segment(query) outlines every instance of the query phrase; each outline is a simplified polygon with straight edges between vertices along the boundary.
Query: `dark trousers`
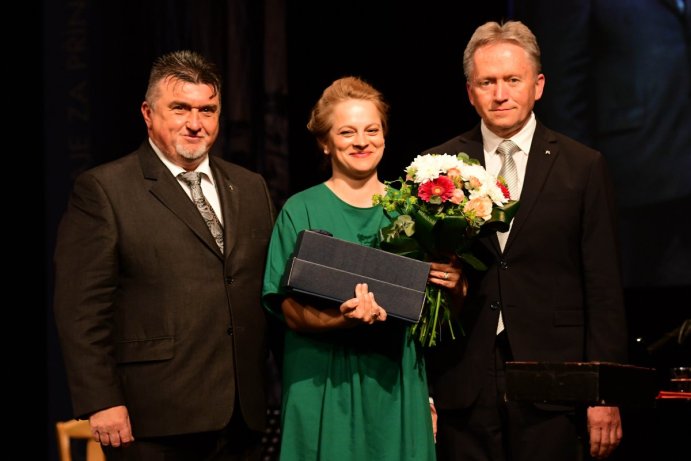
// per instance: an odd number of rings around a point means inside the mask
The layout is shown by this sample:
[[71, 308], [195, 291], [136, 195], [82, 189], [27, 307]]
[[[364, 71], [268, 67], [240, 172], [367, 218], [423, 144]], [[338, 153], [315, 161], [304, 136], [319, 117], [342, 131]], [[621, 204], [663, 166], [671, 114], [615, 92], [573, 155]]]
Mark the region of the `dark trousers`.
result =
[[511, 353], [505, 333], [498, 335], [493, 359], [487, 365], [485, 382], [477, 400], [470, 408], [458, 410], [438, 410], [437, 455], [439, 461], [577, 461], [582, 459], [582, 446], [577, 430], [578, 423], [572, 410], [543, 409], [531, 403], [505, 401], [506, 385], [505, 362], [511, 359]]
[[137, 438], [135, 432], [135, 442], [126, 447], [104, 449], [107, 461], [259, 461], [261, 457], [261, 439], [263, 434], [250, 430], [239, 415], [240, 409], [237, 405], [235, 414], [228, 425], [222, 430], [209, 432], [161, 437]]

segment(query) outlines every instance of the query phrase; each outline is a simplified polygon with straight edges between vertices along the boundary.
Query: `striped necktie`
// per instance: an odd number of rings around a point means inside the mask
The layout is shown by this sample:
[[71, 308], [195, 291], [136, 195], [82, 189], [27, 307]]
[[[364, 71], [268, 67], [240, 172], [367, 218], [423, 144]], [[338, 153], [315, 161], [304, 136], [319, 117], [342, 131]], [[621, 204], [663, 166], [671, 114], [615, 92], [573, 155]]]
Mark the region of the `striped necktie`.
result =
[[[516, 164], [513, 158], [514, 153], [521, 150], [512, 140], [503, 140], [496, 150], [496, 153], [502, 157], [502, 166], [499, 172], [499, 176], [503, 177], [505, 181], [512, 199], [518, 199], [518, 173]], [[499, 241], [501, 250], [503, 251], [508, 237], [509, 231], [496, 233]], [[496, 333], [499, 334], [504, 330], [504, 325], [502, 312], [500, 310]]]

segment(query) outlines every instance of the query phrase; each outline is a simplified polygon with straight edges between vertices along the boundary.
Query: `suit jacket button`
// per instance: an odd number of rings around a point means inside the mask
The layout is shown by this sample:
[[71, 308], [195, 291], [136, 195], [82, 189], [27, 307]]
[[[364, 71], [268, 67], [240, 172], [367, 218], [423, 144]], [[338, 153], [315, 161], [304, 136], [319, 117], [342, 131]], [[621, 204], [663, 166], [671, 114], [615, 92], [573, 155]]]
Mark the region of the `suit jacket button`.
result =
[[505, 270], [508, 269], [508, 264], [505, 259], [504, 261], [503, 258], [500, 262], [500, 267]]
[[231, 336], [233, 335], [233, 329], [232, 327], [228, 327], [227, 332], [228, 335]]
[[232, 277], [229, 276], [225, 277], [225, 279], [226, 283], [230, 285], [231, 284], [235, 281], [234, 280]]
[[493, 310], [497, 310], [500, 309], [501, 305], [499, 301], [495, 301], [490, 304], [490, 308]]

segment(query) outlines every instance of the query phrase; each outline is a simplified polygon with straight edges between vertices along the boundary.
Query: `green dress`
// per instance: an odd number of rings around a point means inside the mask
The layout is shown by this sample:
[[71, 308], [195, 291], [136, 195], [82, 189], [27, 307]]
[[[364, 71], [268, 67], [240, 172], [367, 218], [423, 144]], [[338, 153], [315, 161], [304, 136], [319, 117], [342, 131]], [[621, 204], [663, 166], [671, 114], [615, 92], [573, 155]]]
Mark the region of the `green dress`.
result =
[[[281, 461], [340, 461], [396, 461], [435, 460], [435, 454], [427, 386], [422, 353], [410, 336], [408, 324], [390, 317], [385, 322], [312, 334], [301, 334], [286, 328], [282, 383], [283, 387]], [[281, 280], [295, 245], [298, 233], [303, 229], [326, 230], [337, 238], [371, 246], [376, 245], [378, 230], [389, 223], [381, 207], [357, 208], [342, 201], [323, 183], [295, 195], [286, 202], [277, 219], [269, 248], [263, 291], [265, 308], [282, 319], [280, 300], [286, 295]]]

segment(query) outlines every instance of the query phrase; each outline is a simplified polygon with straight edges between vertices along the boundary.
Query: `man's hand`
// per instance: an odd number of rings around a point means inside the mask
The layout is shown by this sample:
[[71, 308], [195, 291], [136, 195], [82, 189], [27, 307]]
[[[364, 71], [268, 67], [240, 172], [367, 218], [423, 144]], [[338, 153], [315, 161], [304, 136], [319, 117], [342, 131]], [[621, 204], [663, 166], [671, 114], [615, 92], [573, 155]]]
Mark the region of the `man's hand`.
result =
[[89, 418], [91, 430], [94, 439], [104, 446], [108, 446], [117, 447], [121, 446], [125, 447], [134, 441], [128, 411], [125, 406], [117, 406], [93, 413]]
[[615, 407], [596, 406], [587, 408], [587, 420], [590, 443], [590, 455], [597, 459], [602, 459], [608, 457], [619, 444], [623, 434], [619, 409]]

